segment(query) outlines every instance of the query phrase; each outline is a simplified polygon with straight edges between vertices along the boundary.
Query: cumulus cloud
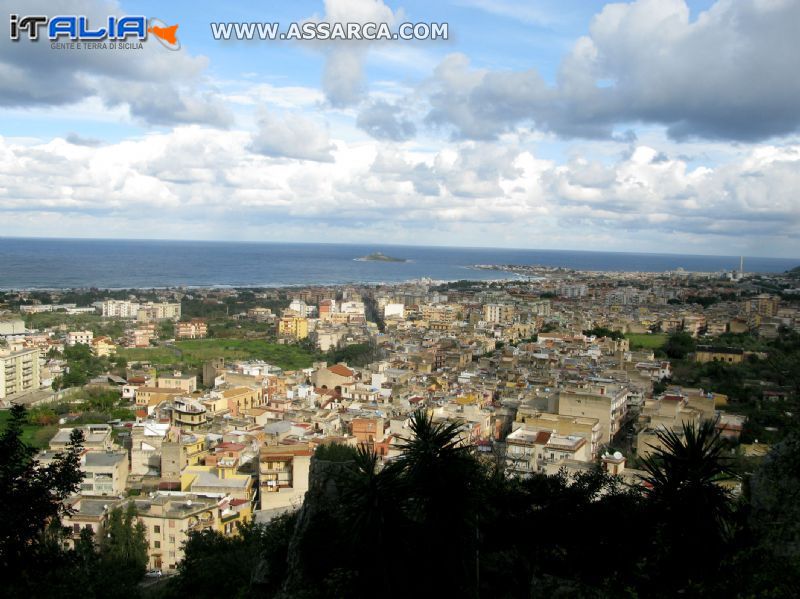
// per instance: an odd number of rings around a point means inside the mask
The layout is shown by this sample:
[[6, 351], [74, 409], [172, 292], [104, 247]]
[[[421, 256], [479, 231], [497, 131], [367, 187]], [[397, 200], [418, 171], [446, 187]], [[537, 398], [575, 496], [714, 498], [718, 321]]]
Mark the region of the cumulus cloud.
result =
[[382, 99], [378, 99], [370, 102], [360, 110], [357, 118], [356, 125], [376, 139], [399, 141], [405, 141], [414, 136], [416, 129], [414, 123], [405, 116], [401, 107]]
[[684, 161], [663, 156], [653, 148], [641, 146], [628, 158], [607, 166], [579, 159], [553, 169], [543, 177], [547, 190], [558, 204], [558, 211], [565, 225], [600, 226], [720, 236], [768, 236], [775, 240], [792, 238], [800, 233], [800, 209], [792, 191], [800, 182], [800, 146], [781, 147], [767, 146], [753, 150], [741, 160], [714, 168], [704, 167], [689, 169]]
[[790, 0], [720, 0], [692, 21], [685, 0], [640, 0], [627, 4], [609, 4], [593, 19], [588, 35], [579, 39], [561, 64], [553, 85], [546, 83], [537, 71], [495, 71], [473, 68], [465, 55], [450, 55], [440, 64], [429, 83], [430, 103], [429, 122], [452, 127], [457, 136], [479, 139], [491, 139], [524, 123], [567, 137], [612, 138], [617, 126], [637, 122], [665, 125], [672, 139], [701, 138], [752, 141], [796, 132], [800, 126], [800, 79], [794, 75], [800, 70], [800, 36], [796, 36], [796, 25], [800, 20], [800, 3]]
[[[23, 40], [13, 42], [7, 36], [0, 38], [0, 107], [66, 106], [90, 97], [99, 97], [107, 107], [126, 106], [132, 116], [148, 123], [163, 125], [199, 123], [225, 127], [230, 124], [232, 117], [215, 91], [207, 85], [204, 75], [208, 62], [205, 57], [193, 56], [187, 51], [169, 52], [158, 44], [147, 42], [141, 50], [120, 51], [102, 50], [56, 50], [45, 40], [34, 43]], [[11, 0], [3, 0], [4, 13], [37, 14], [84, 14], [94, 23], [103, 23], [108, 15], [126, 14], [114, 0], [81, 0], [77, 2], [33, 0], [21, 4]]]
[[[231, 131], [222, 136], [214, 129], [193, 126], [104, 145], [102, 151], [60, 139], [37, 143], [0, 138], [0, 212], [16, 214], [0, 222], [41, 222], [40, 230], [26, 229], [29, 234], [63, 234], [63, 230], [42, 231], [59, 213], [65, 222], [105, 219], [112, 223], [138, 218], [144, 210], [155, 209], [174, 222], [193, 223], [200, 215], [221, 230], [236, 230], [245, 216], [250, 228], [265, 222], [282, 240], [282, 231], [302, 229], [351, 231], [343, 240], [356, 241], [379, 231], [383, 240], [482, 245], [503, 244], [520, 246], [564, 244], [568, 247], [632, 249], [630, 240], [639, 240], [637, 249], [736, 253], [745, 239], [760, 253], [791, 253], [800, 232], [800, 208], [794, 195], [800, 184], [800, 145], [769, 145], [740, 152], [736, 158], [715, 166], [690, 166], [684, 159], [644, 144], [614, 161], [596, 161], [579, 155], [562, 164], [538, 158], [513, 142], [464, 142], [448, 144], [436, 151], [409, 150], [393, 144], [336, 141], [337, 162], [329, 162], [333, 143], [323, 134], [311, 146], [295, 144], [321, 130], [314, 125], [265, 114], [261, 148], [247, 131]], [[0, 234], [20, 234], [1, 226]], [[681, 239], [682, 249], [671, 239]]]
[[299, 114], [287, 114], [280, 117], [264, 111], [259, 119], [257, 132], [253, 135], [250, 147], [253, 151], [266, 156], [281, 157], [324, 162], [332, 162], [334, 158], [333, 153], [335, 146], [330, 140], [327, 130], [314, 121]]
[[[356, 104], [362, 99], [366, 88], [364, 72], [364, 64], [369, 47], [380, 42], [360, 40], [332, 40], [317, 43], [317, 48], [324, 52], [326, 57], [322, 85], [326, 98], [333, 107], [344, 107]], [[325, 14], [321, 17], [314, 16], [308, 21], [334, 23], [385, 23], [391, 26], [396, 23], [401, 15], [400, 11], [395, 12], [381, 0], [325, 0]]]

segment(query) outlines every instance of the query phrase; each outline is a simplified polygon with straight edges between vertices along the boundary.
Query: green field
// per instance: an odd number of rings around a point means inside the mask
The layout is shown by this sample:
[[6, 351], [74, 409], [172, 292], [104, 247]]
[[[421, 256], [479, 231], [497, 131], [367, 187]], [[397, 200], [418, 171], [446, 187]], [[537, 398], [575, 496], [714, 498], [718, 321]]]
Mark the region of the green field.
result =
[[156, 365], [176, 365], [183, 364], [190, 367], [198, 367], [208, 360], [220, 357], [228, 359], [261, 359], [289, 371], [310, 366], [316, 357], [314, 353], [295, 345], [283, 345], [260, 340], [228, 339], [203, 339], [182, 341], [175, 343], [174, 347], [128, 348], [118, 350], [118, 355], [124, 356], [129, 362], [148, 361]]
[[[47, 448], [49, 441], [59, 429], [56, 425], [42, 427], [30, 424], [23, 425], [22, 440], [27, 444], [38, 449]], [[9, 410], [0, 410], [0, 430], [4, 430], [7, 422], [10, 418], [11, 414]]]
[[668, 334], [659, 333], [654, 334], [626, 334], [625, 337], [629, 340], [631, 349], [643, 348], [646, 349], [657, 349], [663, 346], [666, 342], [668, 338]]

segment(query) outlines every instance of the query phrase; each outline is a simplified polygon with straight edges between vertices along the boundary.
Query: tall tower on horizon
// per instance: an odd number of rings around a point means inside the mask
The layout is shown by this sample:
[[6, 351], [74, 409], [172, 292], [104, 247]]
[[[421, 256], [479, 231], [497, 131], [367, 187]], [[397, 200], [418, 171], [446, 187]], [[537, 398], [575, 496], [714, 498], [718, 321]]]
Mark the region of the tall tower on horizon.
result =
[[740, 275], [743, 275], [744, 272], [743, 267], [743, 256], [740, 256], [740, 270], [739, 268]]

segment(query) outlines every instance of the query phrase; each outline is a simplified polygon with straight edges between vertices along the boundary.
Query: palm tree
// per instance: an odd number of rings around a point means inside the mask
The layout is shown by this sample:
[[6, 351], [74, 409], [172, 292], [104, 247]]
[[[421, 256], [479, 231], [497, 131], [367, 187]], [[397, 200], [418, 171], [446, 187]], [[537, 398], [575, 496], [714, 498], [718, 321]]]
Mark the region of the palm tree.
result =
[[436, 594], [473, 594], [475, 587], [475, 549], [478, 513], [482, 488], [480, 466], [473, 453], [473, 448], [464, 443], [460, 435], [461, 424], [452, 422], [434, 423], [431, 417], [422, 410], [416, 410], [410, 418], [411, 437], [403, 439], [402, 454], [396, 461], [396, 466], [400, 471], [407, 490], [407, 512], [421, 541], [417, 551], [419, 562], [428, 570], [427, 575], [430, 585], [426, 590]]
[[649, 488], [648, 495], [653, 512], [653, 519], [658, 523], [656, 559], [657, 569], [673, 583], [686, 588], [686, 584], [698, 584], [706, 577], [713, 576], [720, 564], [731, 529], [733, 512], [730, 495], [719, 483], [732, 477], [723, 454], [725, 448], [713, 421], [704, 421], [698, 425], [684, 423], [680, 432], [666, 429], [656, 433], [662, 447], [653, 446], [654, 453], [643, 459], [644, 481]]
[[365, 445], [359, 445], [356, 452], [353, 469], [347, 470], [343, 481], [341, 502], [345, 510], [344, 516], [351, 536], [351, 541], [357, 546], [372, 545], [377, 553], [393, 538], [397, 538], [403, 526], [402, 504], [404, 496], [404, 487], [399, 468], [392, 463], [380, 470], [378, 454], [372, 448]]
[[698, 425], [683, 423], [681, 433], [670, 429], [661, 429], [656, 433], [661, 446], [649, 445], [655, 450], [652, 454], [642, 460], [644, 469], [648, 475], [643, 478], [650, 488], [650, 494], [653, 498], [668, 502], [691, 499], [702, 502], [697, 507], [705, 506], [715, 518], [723, 516], [728, 506], [728, 493], [717, 483], [730, 477], [730, 472], [726, 464], [728, 460], [723, 454], [725, 447], [713, 421], [707, 420]]

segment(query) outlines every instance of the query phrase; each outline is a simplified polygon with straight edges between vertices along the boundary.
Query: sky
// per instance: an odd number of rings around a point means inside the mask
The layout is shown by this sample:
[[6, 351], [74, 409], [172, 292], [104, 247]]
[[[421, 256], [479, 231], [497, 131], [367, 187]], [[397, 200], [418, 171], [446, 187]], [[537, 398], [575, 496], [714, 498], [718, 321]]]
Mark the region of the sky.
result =
[[[384, 2], [380, 0], [131, 2], [122, 0], [0, 0], [5, 25], [0, 34], [0, 236], [131, 238], [407, 244], [800, 257], [800, 35], [800, 0], [640, 0], [620, 4], [575, 0], [477, 0]], [[150, 37], [139, 50], [53, 49], [47, 41], [9, 40], [8, 14], [85, 15], [99, 23], [109, 15], [146, 15], [177, 26], [181, 50], [169, 51]], [[215, 41], [210, 22], [248, 21], [289, 23], [311, 20], [335, 22], [447, 22], [450, 39], [415, 41]]]

